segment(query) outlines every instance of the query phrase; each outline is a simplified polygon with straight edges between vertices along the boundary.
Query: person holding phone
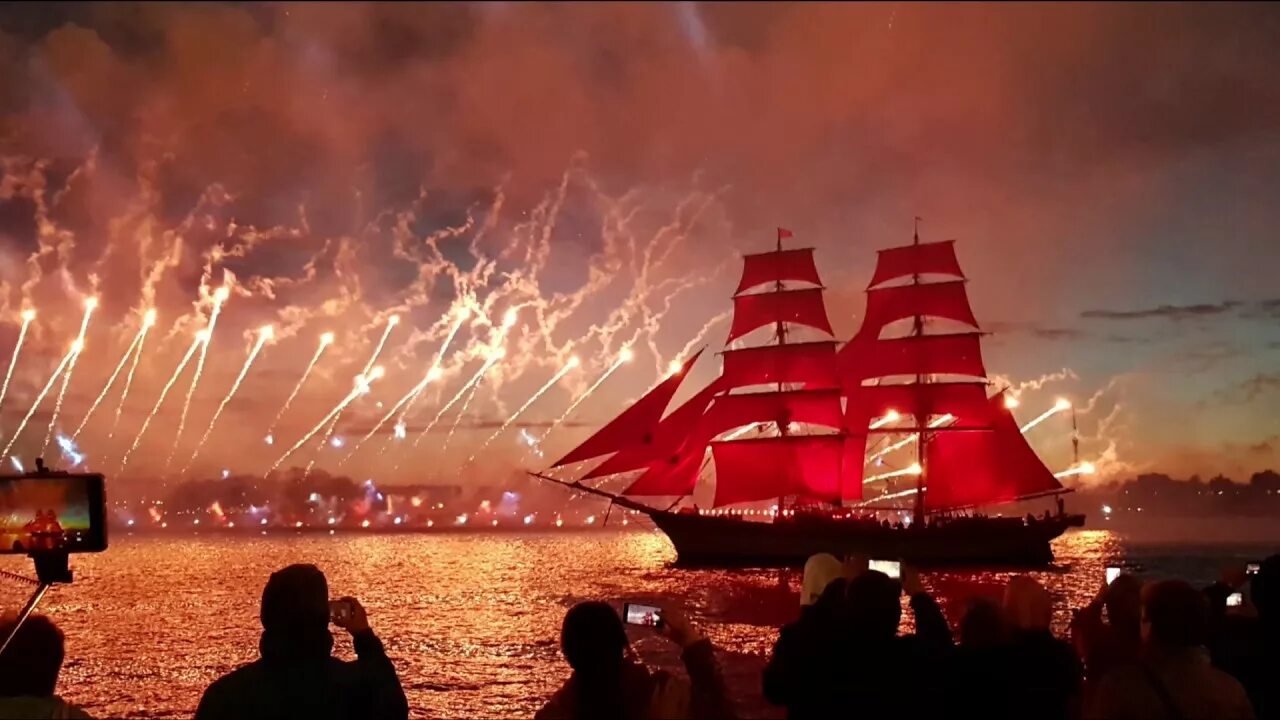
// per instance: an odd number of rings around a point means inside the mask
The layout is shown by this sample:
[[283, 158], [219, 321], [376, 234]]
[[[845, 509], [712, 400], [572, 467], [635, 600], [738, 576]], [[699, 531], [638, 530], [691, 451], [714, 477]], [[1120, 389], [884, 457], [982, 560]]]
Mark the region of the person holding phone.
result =
[[[263, 592], [260, 614], [263, 630], [259, 644], [260, 658], [215, 680], [205, 692], [195, 713], [196, 720], [274, 720], [278, 718], [401, 720], [408, 718], [408, 704], [394, 667], [370, 626], [366, 612], [357, 600], [347, 597], [331, 604], [325, 575], [313, 565], [298, 564], [287, 567], [271, 575]], [[351, 634], [357, 660], [347, 663], [331, 656], [333, 641], [329, 628], [330, 621]]]
[[1098, 593], [1088, 605], [1074, 612], [1070, 628], [1071, 641], [1083, 663], [1086, 682], [1086, 695], [1090, 692], [1099, 680], [1114, 669], [1135, 662], [1138, 658], [1141, 642], [1141, 598], [1142, 582], [1135, 576], [1122, 571], [1107, 583], [1105, 576], [1099, 583]]
[[[679, 612], [673, 609], [631, 605], [637, 611], [635, 625], [644, 625], [679, 645], [689, 678], [688, 683], [663, 671], [653, 671], [629, 657], [630, 646], [622, 619], [610, 605], [596, 600], [577, 604], [567, 612], [562, 626], [561, 650], [574, 673], [535, 716], [536, 720], [592, 720], [598, 718], [614, 720], [730, 720], [735, 714], [729, 701], [711, 643]], [[646, 620], [651, 615], [661, 619]]]

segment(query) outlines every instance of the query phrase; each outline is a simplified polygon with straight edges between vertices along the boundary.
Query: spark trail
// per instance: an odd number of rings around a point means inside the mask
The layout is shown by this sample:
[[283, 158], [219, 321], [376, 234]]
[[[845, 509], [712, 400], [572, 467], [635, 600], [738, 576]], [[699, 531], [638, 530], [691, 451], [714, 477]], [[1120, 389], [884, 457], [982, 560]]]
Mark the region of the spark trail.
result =
[[362, 371], [362, 375], [367, 375], [380, 355], [393, 329], [398, 324], [400, 319], [398, 315], [391, 315], [388, 319], [386, 327], [380, 339], [368, 361]]
[[1043, 422], [1057, 413], [1070, 409], [1071, 403], [1063, 397], [1056, 401], [1055, 405], [1021, 427], [1020, 432], [1025, 433]]
[[80, 350], [82, 346], [77, 341], [63, 357], [58, 365], [24, 417], [13, 434], [0, 457], [8, 456], [12, 447], [33, 415], [69, 362]]
[[550, 434], [561, 424], [570, 417], [574, 410], [594, 392], [614, 373], [623, 365], [633, 360], [633, 352], [628, 348], [623, 348], [618, 358], [597, 380], [575, 399], [566, 409], [548, 428], [537, 442], [545, 441]]
[[[464, 414], [470, 402], [470, 397], [474, 396], [474, 391], [489, 368], [505, 356], [505, 351], [500, 349], [495, 352], [459, 390], [437, 413], [428, 425], [416, 436], [412, 446], [416, 448], [420, 442], [449, 410], [471, 390], [471, 394], [467, 399], [459, 413], [459, 418]], [[456, 421], [444, 443], [446, 449], [456, 427]], [[399, 468], [398, 463], [394, 469]]]
[[274, 337], [274, 329], [269, 325], [258, 329], [258, 339], [252, 347], [240, 371], [230, 388], [217, 407], [208, 425], [196, 445], [192, 455], [180, 472], [180, 474], [185, 474], [198, 457], [201, 450], [211, 434], [220, 416], [227, 405], [235, 395], [241, 385], [253, 363], [266, 343]]
[[1087, 462], [1083, 462], [1078, 465], [1063, 471], [1055, 473], [1054, 477], [1059, 479], [1072, 476], [1081, 475], [1090, 475], [1095, 473], [1095, 466], [1091, 463]]
[[[415, 403], [422, 395], [433, 374], [439, 376], [439, 368], [445, 354], [463, 323], [470, 315], [470, 309], [462, 308], [459, 312], [458, 317], [442, 345], [424, 379], [410, 391], [396, 419], [396, 428], [402, 428], [406, 417]], [[375, 428], [375, 430], [386, 422], [386, 417]], [[356, 449], [368, 438], [366, 437], [357, 444]], [[400, 439], [404, 439], [401, 434]]]
[[[353, 457], [363, 444], [373, 436], [384, 424], [413, 398], [423, 391], [428, 384], [439, 377], [440, 373], [439, 368], [433, 367], [423, 379], [406, 393], [353, 447], [351, 451], [337, 464], [339, 468]], [[400, 428], [404, 427], [397, 422], [396, 427]]]
[[125, 365], [140, 345], [155, 319], [155, 314], [153, 310], [148, 312], [142, 325], [111, 374], [100, 393], [91, 405], [81, 423], [71, 436], [70, 440], [74, 442], [85, 427], [115, 382]]
[[866, 484], [901, 476], [912, 475], [920, 475], [923, 471], [919, 464], [914, 463], [910, 466], [900, 470], [887, 472], [880, 474], [866, 477], [862, 480]]
[[85, 310], [76, 342], [78, 348], [71, 358], [64, 375], [62, 384], [60, 388], [44, 441], [41, 447], [42, 454], [53, 438], [54, 431], [68, 387], [77, 364], [79, 355], [83, 347], [89, 321], [98, 304], [97, 298], [91, 297], [84, 301]]
[[196, 367], [192, 380], [185, 397], [172, 447], [164, 465], [164, 472], [167, 473], [183, 435], [191, 403], [202, 374], [212, 336], [223, 305], [229, 296], [229, 290], [225, 285], [217, 289], [214, 294], [214, 303], [206, 329], [207, 337], [201, 347]]
[[[865, 462], [869, 463], [892, 452], [918, 441], [919, 437], [919, 433], [914, 433], [904, 439], [890, 445], [868, 456]], [[953, 415], [949, 414], [945, 414], [933, 420], [928, 424], [928, 428], [936, 428], [950, 422], [955, 419]]]
[[[112, 439], [119, 423], [123, 408], [129, 394], [139, 361], [141, 356], [147, 333], [144, 331], [138, 343], [115, 414], [111, 430], [108, 435], [108, 439]], [[144, 323], [147, 328], [155, 324], [156, 316], [156, 311], [152, 309], [145, 314]]]
[[374, 367], [368, 376], [363, 374], [356, 376], [354, 387], [336, 406], [307, 433], [285, 452], [270, 468], [268, 472], [276, 470], [283, 462], [323, 429], [327, 423], [334, 419], [356, 398], [369, 392], [372, 381], [379, 379], [383, 374], [382, 368]]
[[164, 386], [155, 404], [138, 431], [131, 446], [122, 457], [120, 466], [117, 472], [123, 472], [133, 451], [138, 447], [148, 428], [175, 383], [195, 353], [197, 349], [206, 343], [209, 337], [208, 330], [204, 329], [197, 333], [191, 344], [171, 376]]
[[541, 387], [519, 408], [490, 436], [480, 446], [467, 460], [467, 464], [473, 463], [479, 453], [485, 449], [505, 431], [515, 420], [570, 371], [577, 367], [580, 363], [576, 356], [570, 358], [563, 368], [554, 375]]
[[481, 383], [478, 380], [471, 388], [453, 422], [442, 446], [441, 450], [441, 454], [447, 452], [449, 446], [463, 417], [465, 416], [470, 405], [477, 393]]
[[0, 405], [1, 407], [6, 396], [8, 387], [22, 348], [29, 327], [35, 316], [35, 310], [28, 309], [22, 312], [21, 316], [23, 321], [3, 383], [0, 387]]
[[301, 376], [270, 425], [265, 438], [267, 445], [274, 444], [274, 430], [299, 393], [323, 353], [334, 341], [334, 333], [326, 332], [320, 336], [320, 343]]

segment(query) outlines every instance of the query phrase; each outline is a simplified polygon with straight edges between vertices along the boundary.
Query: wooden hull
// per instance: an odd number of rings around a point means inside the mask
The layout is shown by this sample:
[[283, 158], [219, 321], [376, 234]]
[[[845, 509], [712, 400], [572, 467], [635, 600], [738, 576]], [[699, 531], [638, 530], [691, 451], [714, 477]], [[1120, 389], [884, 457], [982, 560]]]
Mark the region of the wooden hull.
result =
[[668, 536], [676, 549], [678, 567], [767, 567], [800, 566], [814, 553], [829, 552], [839, 557], [856, 554], [878, 559], [896, 559], [920, 566], [956, 565], [1011, 566], [1031, 567], [1049, 565], [1054, 559], [1049, 543], [1069, 527], [1083, 525], [1083, 516], [1055, 517], [1026, 524], [1020, 519], [993, 518], [963, 519], [932, 527], [896, 529], [870, 523], [810, 519], [788, 520], [773, 523], [753, 522], [734, 518], [650, 510], [651, 519]]

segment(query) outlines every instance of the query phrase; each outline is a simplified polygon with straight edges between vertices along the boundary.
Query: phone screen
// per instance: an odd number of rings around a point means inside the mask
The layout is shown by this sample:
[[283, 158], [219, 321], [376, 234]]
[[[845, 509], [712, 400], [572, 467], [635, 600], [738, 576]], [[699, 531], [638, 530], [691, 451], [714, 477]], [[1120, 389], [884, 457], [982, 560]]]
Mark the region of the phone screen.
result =
[[655, 606], [631, 603], [625, 603], [624, 608], [624, 620], [627, 624], [658, 628], [662, 626], [661, 609]]
[[329, 600], [330, 621], [340, 625], [350, 619], [352, 610], [350, 604], [343, 600]]
[[1122, 573], [1122, 569], [1118, 567], [1107, 567], [1105, 571], [1105, 576], [1106, 584], [1109, 585]]
[[1236, 592], [1230, 594], [1227, 598], [1226, 605], [1229, 607], [1239, 607], [1243, 605], [1243, 594], [1240, 592]]
[[901, 569], [900, 561], [884, 560], [870, 560], [867, 569], [881, 572], [893, 579], [900, 579]]
[[57, 474], [40, 476], [0, 476], [0, 553], [81, 552], [97, 552], [107, 549], [104, 477], [98, 474]]

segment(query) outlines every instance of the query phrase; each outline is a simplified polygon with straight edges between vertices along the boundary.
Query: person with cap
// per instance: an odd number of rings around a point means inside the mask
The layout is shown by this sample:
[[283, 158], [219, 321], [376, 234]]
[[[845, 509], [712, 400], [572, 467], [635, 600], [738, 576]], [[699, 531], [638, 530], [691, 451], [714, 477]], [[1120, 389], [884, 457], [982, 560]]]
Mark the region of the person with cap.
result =
[[408, 717], [408, 704], [396, 672], [380, 641], [371, 630], [364, 608], [353, 598], [342, 598], [350, 614], [334, 618], [334, 623], [351, 634], [357, 659], [351, 663], [332, 657], [333, 638], [328, 627], [330, 620], [328, 588], [324, 574], [313, 565], [293, 564], [271, 575], [263, 592], [260, 615], [263, 629], [259, 643], [260, 658], [215, 680], [206, 690], [195, 713], [196, 720], [273, 720], [279, 718], [401, 720]]

